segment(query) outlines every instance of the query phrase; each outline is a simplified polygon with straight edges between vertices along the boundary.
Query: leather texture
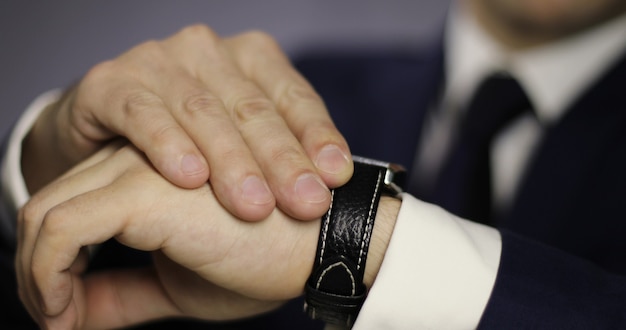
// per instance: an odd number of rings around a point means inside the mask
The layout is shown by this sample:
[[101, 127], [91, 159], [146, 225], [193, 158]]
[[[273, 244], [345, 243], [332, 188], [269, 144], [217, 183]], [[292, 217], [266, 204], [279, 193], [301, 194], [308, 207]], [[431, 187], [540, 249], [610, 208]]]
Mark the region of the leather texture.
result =
[[371, 235], [381, 194], [384, 189], [384, 181], [387, 168], [355, 161], [353, 177], [347, 184], [333, 190], [331, 207], [322, 219], [315, 263], [306, 287], [306, 309], [311, 318], [324, 320], [328, 323], [351, 327], [366, 297], [366, 289], [363, 283], [363, 277]]

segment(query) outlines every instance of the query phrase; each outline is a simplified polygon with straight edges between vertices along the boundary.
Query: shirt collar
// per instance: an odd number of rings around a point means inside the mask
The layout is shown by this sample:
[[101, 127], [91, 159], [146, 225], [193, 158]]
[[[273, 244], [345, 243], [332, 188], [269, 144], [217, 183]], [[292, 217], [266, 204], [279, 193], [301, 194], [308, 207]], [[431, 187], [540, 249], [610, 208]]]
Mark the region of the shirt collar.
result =
[[618, 17], [582, 33], [564, 39], [560, 41], [518, 52], [510, 52], [506, 50], [485, 32], [460, 3], [451, 9], [447, 25], [444, 44], [447, 50], [446, 65], [446, 85], [444, 91], [444, 98], [449, 105], [457, 105], [466, 103], [480, 81], [491, 72], [505, 70], [515, 77], [524, 88], [532, 102], [539, 120], [544, 123], [554, 122], [562, 116], [571, 102], [605, 72], [619, 58], [626, 46], [624, 35], [626, 28], [626, 14]]

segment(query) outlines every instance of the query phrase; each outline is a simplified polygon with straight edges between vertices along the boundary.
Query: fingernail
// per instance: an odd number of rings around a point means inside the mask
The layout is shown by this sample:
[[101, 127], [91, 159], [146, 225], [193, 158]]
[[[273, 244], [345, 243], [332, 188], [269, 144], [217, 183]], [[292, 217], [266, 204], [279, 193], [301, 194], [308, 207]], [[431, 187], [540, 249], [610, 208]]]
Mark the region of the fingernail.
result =
[[257, 176], [250, 176], [245, 179], [242, 185], [242, 197], [245, 202], [252, 204], [258, 204], [256, 205], [266, 204], [272, 201], [273, 196], [266, 183]]
[[180, 167], [182, 172], [187, 175], [192, 175], [204, 171], [206, 167], [204, 162], [198, 157], [189, 153], [188, 155], [183, 156]]
[[337, 174], [345, 170], [349, 163], [349, 160], [346, 154], [344, 154], [338, 146], [334, 145], [326, 145], [319, 153], [315, 161], [317, 168], [325, 172], [333, 174]]
[[299, 177], [296, 183], [295, 190], [297, 195], [302, 201], [312, 203], [317, 203], [325, 201], [329, 195], [329, 191], [328, 189], [317, 176], [310, 174], [304, 174]]

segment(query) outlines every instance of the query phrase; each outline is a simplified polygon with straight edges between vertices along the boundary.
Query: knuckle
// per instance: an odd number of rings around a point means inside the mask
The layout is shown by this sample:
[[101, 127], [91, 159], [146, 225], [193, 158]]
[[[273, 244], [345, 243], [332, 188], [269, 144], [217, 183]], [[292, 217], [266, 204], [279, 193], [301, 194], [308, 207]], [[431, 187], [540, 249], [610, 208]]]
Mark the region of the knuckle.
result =
[[347, 148], [346, 142], [333, 123], [329, 120], [325, 120], [313, 124], [307, 125], [303, 131], [296, 135], [298, 139], [304, 143], [306, 149], [310, 150], [310, 148], [322, 148], [322, 147], [330, 144], [340, 146]]
[[18, 215], [19, 222], [24, 226], [28, 227], [37, 222], [41, 215], [42, 211], [38, 204], [35, 200], [32, 200], [27, 203], [19, 210]]
[[220, 39], [219, 35], [212, 29], [208, 26], [204, 24], [194, 24], [183, 28], [180, 32], [181, 35], [186, 38], [197, 39], [203, 43], [212, 44], [217, 43]]
[[293, 108], [299, 106], [314, 104], [321, 104], [322, 102], [320, 96], [311, 88], [307, 86], [303, 86], [299, 84], [287, 86], [280, 95], [277, 103], [279, 108], [283, 110], [288, 110]]
[[310, 150], [310, 148], [316, 148], [331, 144], [342, 146], [346, 144], [345, 143], [341, 135], [337, 130], [332, 122], [328, 121], [317, 121], [309, 119], [304, 125], [306, 125], [292, 134], [302, 143], [305, 149]]
[[300, 149], [294, 146], [284, 146], [278, 149], [277, 149], [272, 152], [272, 161], [279, 163], [287, 163], [294, 164], [301, 163], [304, 158], [306, 157]]
[[254, 97], [250, 98], [245, 98], [240, 100], [235, 103], [234, 107], [234, 111], [237, 121], [241, 123], [249, 121], [249, 120], [261, 117], [265, 117], [270, 114], [274, 113], [274, 105], [271, 101], [266, 98], [262, 97]]
[[312, 123], [306, 127], [306, 134], [307, 134], [314, 138], [319, 137], [317, 138], [322, 138], [330, 136], [334, 136], [338, 134], [337, 128], [332, 121], [328, 120], [318, 121], [319, 122]]
[[269, 49], [274, 50], [279, 49], [278, 43], [275, 38], [266, 32], [259, 30], [251, 30], [245, 32], [241, 34], [241, 38], [245, 40], [249, 44], [261, 49]]
[[121, 73], [133, 76], [142, 75], [142, 70], [149, 69], [159, 69], [159, 63], [163, 63], [166, 57], [164, 49], [160, 41], [154, 40], [148, 40], [136, 46], [126, 53], [121, 55], [117, 60], [120, 64], [120, 70], [124, 70]]
[[45, 235], [54, 236], [62, 234], [66, 232], [65, 227], [67, 224], [67, 213], [63, 205], [58, 205], [49, 210], [46, 214], [43, 221], [41, 230]]
[[114, 73], [115, 67], [115, 60], [108, 60], [99, 63], [93, 66], [84, 76], [83, 80], [88, 82], [95, 81], [101, 81], [106, 79]]
[[152, 93], [148, 91], [143, 90], [131, 93], [126, 96], [123, 109], [125, 117], [132, 118], [136, 118], [140, 116], [151, 109], [157, 106], [161, 106], [162, 102], [159, 97]]
[[222, 113], [224, 106], [221, 100], [214, 96], [206, 92], [202, 93], [194, 94], [190, 95], [185, 98], [183, 108], [185, 112], [191, 115], [195, 115], [199, 114], [201, 115], [212, 116], [217, 115]]
[[174, 137], [181, 134], [181, 128], [175, 124], [165, 124], [156, 127], [151, 131], [150, 136], [150, 140], [154, 143], [156, 147], [162, 149], [166, 149], [175, 139]]

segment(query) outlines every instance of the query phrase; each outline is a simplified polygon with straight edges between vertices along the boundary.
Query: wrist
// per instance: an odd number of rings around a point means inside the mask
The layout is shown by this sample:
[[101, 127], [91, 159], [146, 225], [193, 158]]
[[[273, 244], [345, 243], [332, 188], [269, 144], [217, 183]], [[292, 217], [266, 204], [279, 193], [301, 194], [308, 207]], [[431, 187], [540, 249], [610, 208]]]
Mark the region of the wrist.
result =
[[61, 113], [63, 107], [68, 107], [72, 92], [71, 88], [53, 102], [51, 102], [43, 109], [22, 141], [21, 168], [26, 186], [31, 195], [55, 179], [81, 160], [84, 155], [78, 155], [72, 141], [73, 132], [70, 127], [70, 116], [66, 113]]
[[[404, 169], [399, 165], [361, 157], [353, 156], [354, 165], [354, 173], [350, 181], [332, 192], [332, 205], [322, 219], [314, 268], [305, 287], [305, 309], [311, 318], [323, 320], [328, 323], [351, 327], [357, 316], [367, 296], [368, 288], [372, 284], [381, 265], [399, 209], [399, 204], [388, 204], [382, 196], [398, 197], [404, 178]], [[372, 244], [376, 244], [375, 251], [372, 251]], [[373, 267], [367, 264], [371, 260]], [[365, 279], [367, 272], [369, 279]]]
[[386, 196], [382, 196], [378, 208], [376, 219], [372, 233], [367, 261], [364, 274], [364, 283], [369, 290], [373, 284], [383, 261], [397, 218], [401, 204], [400, 200], [396, 198]]
[[[54, 129], [49, 128], [56, 122], [53, 113], [58, 101], [46, 106], [24, 138], [22, 142], [21, 165], [23, 175], [26, 186], [31, 195], [35, 193], [52, 179], [54, 174], [60, 171], [59, 160], [64, 158], [56, 152], [58, 144], [58, 136]], [[40, 165], [45, 163], [45, 167]]]

